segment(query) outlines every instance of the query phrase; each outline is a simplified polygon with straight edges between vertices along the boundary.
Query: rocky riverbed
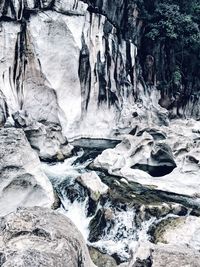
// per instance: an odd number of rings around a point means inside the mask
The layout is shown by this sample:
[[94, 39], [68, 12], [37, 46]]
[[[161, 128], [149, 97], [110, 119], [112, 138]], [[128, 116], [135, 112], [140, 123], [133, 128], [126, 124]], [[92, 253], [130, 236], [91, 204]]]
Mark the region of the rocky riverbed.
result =
[[[98, 266], [116, 266], [130, 260], [132, 254], [131, 266], [171, 266], [178, 266], [179, 260], [174, 261], [173, 256], [170, 263], [167, 253], [174, 253], [175, 257], [181, 258], [182, 253], [190, 253], [195, 252], [198, 258], [198, 246], [199, 242], [194, 233], [200, 229], [199, 219], [200, 203], [199, 194], [199, 170], [198, 159], [196, 161], [190, 158], [191, 153], [198, 158], [198, 145], [199, 134], [196, 128], [199, 124], [189, 121], [182, 122], [174, 121], [175, 129], [165, 128], [166, 131], [145, 129], [132, 135], [125, 135], [121, 140], [77, 140], [74, 144], [77, 155], [61, 163], [49, 165], [43, 164], [44, 171], [51, 181], [61, 200], [60, 212], [71, 218], [82, 233], [90, 248], [91, 255]], [[183, 140], [174, 139], [175, 143], [171, 142], [179, 122], [181, 127], [187, 127], [188, 136], [182, 134]], [[140, 168], [130, 168], [134, 164], [144, 164], [141, 160], [145, 161], [146, 166], [145, 170]], [[196, 266], [196, 260], [187, 259], [182, 263]], [[125, 176], [121, 171], [124, 167], [131, 170]], [[160, 175], [151, 175], [148, 168], [159, 169], [153, 172]], [[162, 168], [170, 173], [159, 174]], [[161, 265], [161, 257], [166, 258]], [[188, 227], [192, 221], [192, 230]], [[104, 265], [107, 258], [108, 265]], [[142, 254], [146, 251], [146, 257]], [[189, 142], [185, 143], [186, 137]], [[188, 149], [184, 150], [185, 145]]]
[[[156, 6], [159, 1], [104, 0], [0, 0], [0, 267], [94, 267], [199, 267], [200, 256], [200, 112], [199, 75], [198, 44], [191, 49], [187, 50], [192, 41], [197, 42], [199, 29], [197, 15], [194, 22], [186, 9], [182, 13], [180, 1], [175, 6], [167, 3], [167, 10], [176, 11], [185, 24], [192, 23], [193, 27], [188, 27], [187, 46], [182, 49], [181, 53], [176, 51], [179, 45], [173, 46], [174, 42], [163, 43], [159, 40], [147, 41], [146, 31], [149, 20], [158, 10]], [[168, 34], [176, 26], [166, 22], [170, 26], [165, 37], [179, 39], [176, 34]], [[161, 4], [160, 9], [167, 18], [171, 18]], [[197, 32], [192, 38], [188, 37], [193, 31]], [[192, 12], [200, 9], [195, 5]], [[187, 27], [182, 27], [177, 34]]]

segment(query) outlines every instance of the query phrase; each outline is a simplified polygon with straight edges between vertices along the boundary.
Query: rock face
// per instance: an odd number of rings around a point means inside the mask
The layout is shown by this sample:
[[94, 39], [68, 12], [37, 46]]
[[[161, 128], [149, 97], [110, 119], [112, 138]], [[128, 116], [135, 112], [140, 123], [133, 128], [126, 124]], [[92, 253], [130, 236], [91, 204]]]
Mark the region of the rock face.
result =
[[91, 256], [91, 257], [95, 264], [99, 267], [116, 267], [118, 266], [115, 260], [111, 256], [104, 254], [100, 252], [96, 249], [91, 247], [89, 247], [89, 252]]
[[139, 169], [145, 171], [151, 175], [156, 177], [165, 175], [171, 172], [176, 166], [172, 152], [169, 146], [163, 141], [154, 141], [153, 137], [149, 133], [144, 132], [141, 136], [133, 136], [129, 135], [125, 136], [121, 143], [113, 149], [103, 151], [103, 152], [94, 162], [94, 166], [102, 168], [108, 170], [111, 172], [123, 168], [129, 167], [135, 169]]
[[199, 199], [200, 189], [199, 177], [200, 173], [199, 160], [200, 155], [199, 144], [199, 121], [190, 120], [186, 121], [177, 120], [170, 124], [170, 127], [164, 125], [157, 130], [160, 135], [160, 130], [165, 132], [166, 139], [162, 140], [156, 140], [149, 134], [144, 131], [138, 131], [134, 136], [130, 135], [125, 136], [121, 143], [113, 149], [104, 150], [94, 161], [92, 165], [97, 168], [101, 168], [110, 174], [123, 177], [130, 181], [136, 182], [154, 189], [170, 192], [191, 197], [198, 200]]
[[56, 266], [85, 267], [95, 267], [91, 260], [86, 246], [80, 233], [69, 219], [62, 215], [45, 208], [33, 207], [35, 208], [28, 208], [18, 209], [16, 213], [12, 213], [4, 217], [0, 218], [0, 223], [1, 227], [0, 232], [0, 242], [1, 262], [1, 266], [7, 267], [16, 266], [24, 267], [47, 266], [51, 267]]
[[[142, 23], [138, 18], [139, 11], [133, 1], [88, 1], [72, 0], [40, 1], [33, 0], [29, 1], [10, 0], [1, 2], [0, 9], [1, 25], [0, 40], [2, 52], [0, 66], [0, 87], [5, 96], [9, 115], [22, 109], [26, 111], [37, 121], [52, 125], [52, 123], [60, 126], [61, 131], [66, 135], [73, 138], [78, 136], [103, 137], [123, 131], [127, 131], [142, 119], [148, 125], [152, 123], [163, 124], [167, 123], [168, 112], [158, 104], [159, 100], [164, 95], [153, 86], [146, 86], [140, 66], [136, 60], [139, 35]], [[198, 109], [194, 115], [198, 118]], [[186, 115], [190, 115], [193, 113], [188, 111]], [[188, 103], [187, 110], [191, 108]]]
[[38, 153], [39, 157], [43, 160], [48, 161], [52, 161], [61, 160], [65, 158], [70, 156], [73, 148], [72, 146], [68, 144], [67, 138], [63, 136], [60, 125], [53, 123], [48, 122], [45, 126], [45, 123], [40, 123], [30, 117], [26, 111], [18, 111], [12, 115], [17, 128], [22, 128], [24, 131], [28, 140], [31, 145]]
[[6, 101], [5, 97], [1, 90], [0, 91], [0, 127], [2, 127], [5, 123], [8, 116], [8, 113]]
[[29, 144], [22, 130], [17, 129], [13, 128], [2, 128], [0, 131], [0, 172], [1, 176], [0, 183], [0, 215], [4, 215], [14, 211], [17, 207], [22, 206], [28, 207], [31, 206], [40, 206], [51, 207], [55, 200], [52, 186], [46, 175], [45, 175], [41, 169], [40, 163], [39, 159], [37, 155], [32, 149]]
[[[91, 114], [97, 113], [99, 128], [108, 134], [116, 124], [120, 113], [124, 107], [124, 94], [133, 101], [132, 86], [136, 52], [136, 46], [131, 42], [127, 42], [118, 34], [117, 29], [107, 17], [92, 11], [87, 11], [88, 5], [80, 1], [67, 1], [33, 1], [23, 2], [21, 7], [20, 1], [10, 1], [8, 5], [3, 2], [1, 6], [3, 23], [2, 22], [1, 40], [3, 55], [5, 59], [0, 65], [0, 84], [6, 97], [10, 115], [21, 109], [26, 110], [37, 121], [53, 122], [61, 125], [64, 133], [69, 132], [73, 137], [78, 134], [72, 131], [79, 125], [79, 132], [84, 130], [86, 135], [101, 134], [93, 126], [96, 121]], [[112, 125], [108, 127], [112, 121]]]

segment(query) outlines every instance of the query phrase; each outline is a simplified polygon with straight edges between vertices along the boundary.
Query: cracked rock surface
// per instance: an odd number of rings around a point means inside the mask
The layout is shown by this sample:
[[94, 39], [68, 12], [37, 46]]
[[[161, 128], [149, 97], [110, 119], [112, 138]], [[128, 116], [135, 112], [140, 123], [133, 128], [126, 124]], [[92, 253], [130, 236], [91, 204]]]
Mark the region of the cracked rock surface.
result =
[[62, 215], [45, 208], [34, 207], [32, 208], [26, 208], [18, 209], [16, 213], [12, 213], [6, 216], [0, 218], [0, 262], [2, 267], [28, 267], [45, 266], [52, 267], [59, 266], [82, 267], [95, 267], [95, 265], [91, 262], [87, 248], [80, 233], [69, 219]]

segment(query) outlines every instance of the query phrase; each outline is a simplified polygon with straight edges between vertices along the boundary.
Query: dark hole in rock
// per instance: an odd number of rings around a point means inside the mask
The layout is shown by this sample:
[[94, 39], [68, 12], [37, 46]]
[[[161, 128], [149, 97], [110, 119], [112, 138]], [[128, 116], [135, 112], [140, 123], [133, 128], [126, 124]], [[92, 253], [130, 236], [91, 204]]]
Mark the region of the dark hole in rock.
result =
[[157, 166], [153, 166], [145, 164], [140, 164], [138, 163], [131, 167], [133, 169], [139, 169], [144, 171], [150, 174], [151, 176], [156, 177], [160, 177], [168, 174], [172, 172], [175, 167], [174, 165], [167, 165]]

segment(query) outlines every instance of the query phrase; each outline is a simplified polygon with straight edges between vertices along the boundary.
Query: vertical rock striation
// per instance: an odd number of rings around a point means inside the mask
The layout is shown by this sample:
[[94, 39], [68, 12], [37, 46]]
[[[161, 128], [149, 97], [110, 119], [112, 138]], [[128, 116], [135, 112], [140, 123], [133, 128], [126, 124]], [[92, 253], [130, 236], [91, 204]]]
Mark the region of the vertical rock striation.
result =
[[79, 136], [104, 137], [115, 134], [143, 121], [147, 124], [167, 124], [168, 109], [173, 111], [173, 117], [177, 115], [199, 117], [198, 99], [192, 101], [190, 96], [184, 98], [184, 102], [180, 99], [176, 99], [171, 106], [171, 96], [162, 90], [157, 90], [156, 83], [159, 78], [159, 62], [150, 47], [143, 48], [142, 37], [143, 22], [139, 17], [140, 12], [134, 1], [111, 0], [93, 1], [67, 0], [41, 1], [31, 0], [27, 1], [12, 0], [8, 1], [1, 1], [0, 10], [1, 22], [0, 41], [1, 49], [0, 72], [0, 88], [5, 96], [9, 115], [20, 110], [25, 110], [37, 121], [44, 124], [52, 124], [61, 126], [63, 135], [73, 138]]

